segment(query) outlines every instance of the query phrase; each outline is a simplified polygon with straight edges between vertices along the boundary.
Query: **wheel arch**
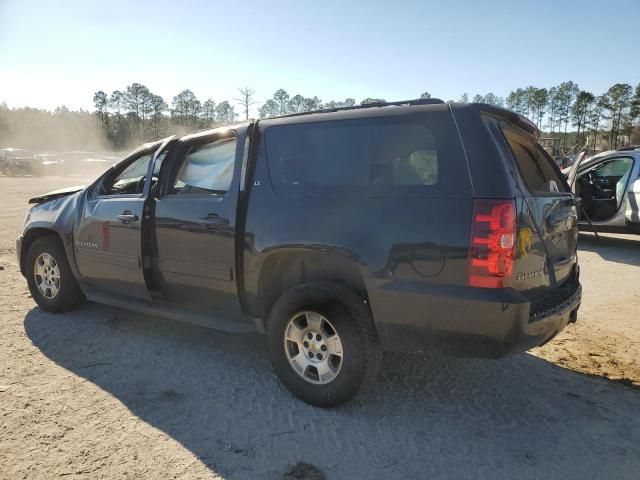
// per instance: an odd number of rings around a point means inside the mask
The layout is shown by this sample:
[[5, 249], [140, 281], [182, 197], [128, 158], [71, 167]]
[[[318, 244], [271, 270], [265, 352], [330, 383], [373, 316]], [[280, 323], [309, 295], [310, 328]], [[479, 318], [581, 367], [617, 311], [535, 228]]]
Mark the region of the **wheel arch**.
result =
[[25, 270], [25, 262], [29, 250], [35, 241], [48, 236], [56, 238], [60, 243], [62, 247], [66, 250], [62, 237], [57, 231], [50, 227], [41, 226], [37, 226], [28, 229], [23, 236], [19, 262], [20, 262], [20, 271], [24, 276]]
[[271, 309], [279, 297], [285, 292], [294, 286], [313, 281], [321, 281], [337, 283], [354, 291], [362, 300], [368, 304], [368, 297], [366, 285], [364, 279], [367, 270], [366, 266], [355, 257], [344, 252], [327, 251], [314, 248], [283, 248], [271, 252], [263, 261], [257, 281], [257, 290], [254, 304], [252, 310], [264, 321], [268, 316]]

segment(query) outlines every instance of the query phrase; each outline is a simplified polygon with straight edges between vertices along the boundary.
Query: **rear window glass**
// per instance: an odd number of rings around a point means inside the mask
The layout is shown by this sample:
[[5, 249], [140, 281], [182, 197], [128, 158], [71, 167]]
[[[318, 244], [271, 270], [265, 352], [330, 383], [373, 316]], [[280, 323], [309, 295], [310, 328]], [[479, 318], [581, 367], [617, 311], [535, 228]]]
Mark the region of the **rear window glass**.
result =
[[436, 112], [426, 114], [398, 117], [384, 117], [317, 122], [274, 126], [267, 128], [266, 135], [267, 158], [272, 181], [277, 192], [305, 194], [336, 192], [367, 195], [394, 194], [438, 195], [465, 192], [468, 185], [468, 175], [464, 158], [455, 129], [447, 112]]
[[566, 192], [567, 190], [565, 183], [554, 166], [553, 161], [538, 143], [527, 137], [509, 129], [503, 129], [504, 133], [508, 143], [512, 151], [521, 175], [528, 189], [532, 192], [548, 193], [551, 192]]

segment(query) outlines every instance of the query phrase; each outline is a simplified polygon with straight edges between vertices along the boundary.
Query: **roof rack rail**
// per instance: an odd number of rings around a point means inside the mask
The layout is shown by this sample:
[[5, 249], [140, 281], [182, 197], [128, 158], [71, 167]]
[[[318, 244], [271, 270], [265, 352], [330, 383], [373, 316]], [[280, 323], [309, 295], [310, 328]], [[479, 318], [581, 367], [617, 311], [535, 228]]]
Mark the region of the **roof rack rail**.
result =
[[311, 111], [294, 113], [277, 116], [268, 118], [284, 118], [323, 113], [330, 113], [342, 111], [356, 110], [369, 108], [393, 106], [429, 105], [434, 104], [445, 104], [443, 100], [436, 98], [430, 98], [428, 99], [417, 99], [388, 102], [374, 102], [351, 106], [326, 109], [320, 109]]
[[640, 149], [640, 145], [631, 145], [629, 146], [621, 147], [616, 150], [617, 151], [632, 151], [638, 149]]

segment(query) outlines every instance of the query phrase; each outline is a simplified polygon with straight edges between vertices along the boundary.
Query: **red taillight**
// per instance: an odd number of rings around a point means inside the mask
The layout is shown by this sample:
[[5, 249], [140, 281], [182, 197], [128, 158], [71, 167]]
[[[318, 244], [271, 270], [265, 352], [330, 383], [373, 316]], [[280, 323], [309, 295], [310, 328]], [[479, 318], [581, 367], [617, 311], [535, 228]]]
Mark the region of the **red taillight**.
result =
[[469, 255], [469, 284], [474, 287], [495, 288], [501, 288], [506, 286], [513, 272], [515, 259], [516, 221], [515, 200], [475, 199], [472, 219]]

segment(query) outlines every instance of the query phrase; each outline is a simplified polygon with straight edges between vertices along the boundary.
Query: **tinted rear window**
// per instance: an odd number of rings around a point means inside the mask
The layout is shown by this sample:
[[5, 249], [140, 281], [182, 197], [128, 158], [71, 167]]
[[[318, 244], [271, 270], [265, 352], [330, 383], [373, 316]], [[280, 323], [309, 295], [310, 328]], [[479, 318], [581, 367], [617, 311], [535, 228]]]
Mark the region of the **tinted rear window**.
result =
[[565, 182], [560, 176], [559, 172], [554, 166], [553, 161], [536, 141], [509, 128], [502, 129], [510, 147], [523, 180], [529, 190], [533, 193], [566, 192], [567, 190]]
[[456, 131], [448, 112], [430, 112], [425, 114], [397, 117], [380, 117], [270, 126], [266, 131], [267, 160], [274, 188], [279, 192], [300, 194], [339, 193], [362, 195], [469, 195], [468, 175], [464, 157]]

